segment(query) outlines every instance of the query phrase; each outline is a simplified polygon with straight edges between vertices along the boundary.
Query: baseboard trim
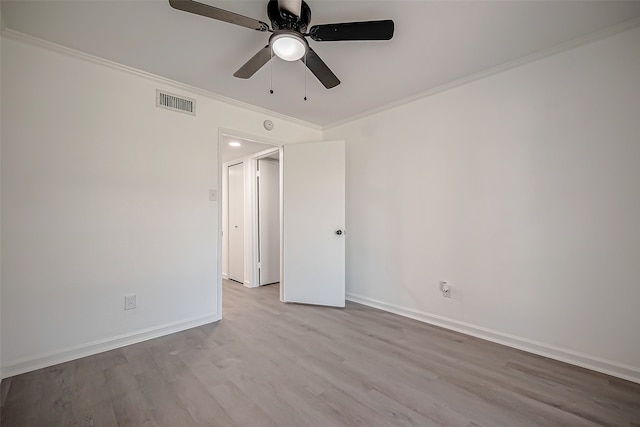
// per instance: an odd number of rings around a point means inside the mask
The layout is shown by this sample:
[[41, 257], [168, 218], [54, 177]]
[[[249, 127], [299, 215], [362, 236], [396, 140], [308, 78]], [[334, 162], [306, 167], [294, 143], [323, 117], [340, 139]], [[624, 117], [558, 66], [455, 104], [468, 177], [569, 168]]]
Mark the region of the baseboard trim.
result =
[[222, 277], [223, 279], [227, 279], [228, 281], [229, 277], [228, 279], [228, 274], [226, 273], [222, 273]]
[[148, 340], [214, 322], [219, 321], [222, 316], [218, 313], [212, 313], [207, 315], [174, 322], [133, 332], [91, 342], [73, 347], [35, 356], [27, 357], [10, 362], [2, 366], [0, 375], [2, 379], [28, 372], [103, 352]]
[[346, 300], [396, 314], [419, 321], [479, 338], [542, 356], [613, 376], [640, 384], [640, 369], [581, 353], [501, 332], [437, 315], [376, 300], [352, 293], [346, 293]]

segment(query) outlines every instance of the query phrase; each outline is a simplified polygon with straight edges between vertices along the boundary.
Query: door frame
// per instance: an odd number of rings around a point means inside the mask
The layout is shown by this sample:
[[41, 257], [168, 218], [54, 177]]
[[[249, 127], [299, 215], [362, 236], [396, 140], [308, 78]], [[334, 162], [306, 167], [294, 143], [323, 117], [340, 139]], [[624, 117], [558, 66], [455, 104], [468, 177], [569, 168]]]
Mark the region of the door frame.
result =
[[[251, 182], [252, 190], [252, 206], [256, 205], [255, 179], [256, 175], [257, 159], [261, 156], [271, 154], [278, 149], [280, 157], [280, 222], [281, 227], [280, 238], [280, 300], [283, 300], [283, 214], [283, 164], [284, 156], [283, 147], [286, 142], [254, 135], [228, 128], [218, 128], [217, 160], [217, 188], [218, 200], [217, 209], [219, 233], [217, 237], [217, 275], [216, 279], [218, 311], [222, 317], [222, 260], [223, 242], [228, 236], [228, 230], [223, 230], [223, 181], [228, 181], [224, 178], [225, 167], [229, 164], [243, 163], [246, 169], [249, 165], [249, 170], [252, 176]], [[252, 142], [274, 146], [251, 155], [247, 165], [244, 161], [222, 162], [222, 145], [224, 136], [235, 137]], [[253, 207], [250, 211], [251, 220], [249, 221], [251, 254], [250, 258], [251, 266], [251, 284], [255, 283], [257, 276], [257, 215]], [[245, 226], [245, 236], [248, 230]]]

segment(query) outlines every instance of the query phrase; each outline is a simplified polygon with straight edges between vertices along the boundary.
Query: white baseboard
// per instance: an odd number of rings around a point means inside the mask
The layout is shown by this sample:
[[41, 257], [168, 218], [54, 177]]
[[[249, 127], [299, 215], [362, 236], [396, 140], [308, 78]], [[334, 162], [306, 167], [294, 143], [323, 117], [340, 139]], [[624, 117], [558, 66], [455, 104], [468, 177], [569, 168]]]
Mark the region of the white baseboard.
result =
[[228, 274], [226, 273], [222, 273], [222, 278], [225, 279], [229, 279], [228, 276]]
[[95, 341], [65, 349], [35, 356], [31, 356], [13, 361], [3, 365], [0, 372], [2, 379], [50, 366], [122, 347], [210, 323], [220, 320], [221, 316], [218, 312], [207, 315], [170, 323], [125, 334]]
[[357, 294], [347, 293], [346, 298], [347, 300], [437, 326], [532, 353], [620, 378], [640, 384], [640, 368], [626, 365], [543, 343], [512, 335], [433, 314], [371, 299]]

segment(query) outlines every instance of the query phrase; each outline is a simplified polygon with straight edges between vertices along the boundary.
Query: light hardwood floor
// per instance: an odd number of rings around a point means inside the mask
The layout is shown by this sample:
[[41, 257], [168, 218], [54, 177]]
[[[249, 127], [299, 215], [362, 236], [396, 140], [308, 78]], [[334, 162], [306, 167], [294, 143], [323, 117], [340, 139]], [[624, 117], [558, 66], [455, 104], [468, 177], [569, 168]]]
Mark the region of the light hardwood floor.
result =
[[7, 379], [2, 384], [2, 406], [0, 422], [3, 427], [18, 426], [286, 426], [640, 426], [640, 389], [639, 385], [466, 336], [349, 302], [345, 310], [279, 303], [277, 285], [251, 289], [225, 281], [223, 321]]

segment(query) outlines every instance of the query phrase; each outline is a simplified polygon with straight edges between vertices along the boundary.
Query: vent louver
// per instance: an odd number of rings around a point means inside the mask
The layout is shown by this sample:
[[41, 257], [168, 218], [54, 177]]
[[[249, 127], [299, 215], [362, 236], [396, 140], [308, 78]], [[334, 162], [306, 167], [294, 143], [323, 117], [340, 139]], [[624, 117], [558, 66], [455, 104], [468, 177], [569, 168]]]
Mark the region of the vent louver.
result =
[[156, 106], [174, 111], [180, 112], [188, 114], [195, 115], [195, 100], [172, 94], [163, 91], [157, 90], [156, 93]]

